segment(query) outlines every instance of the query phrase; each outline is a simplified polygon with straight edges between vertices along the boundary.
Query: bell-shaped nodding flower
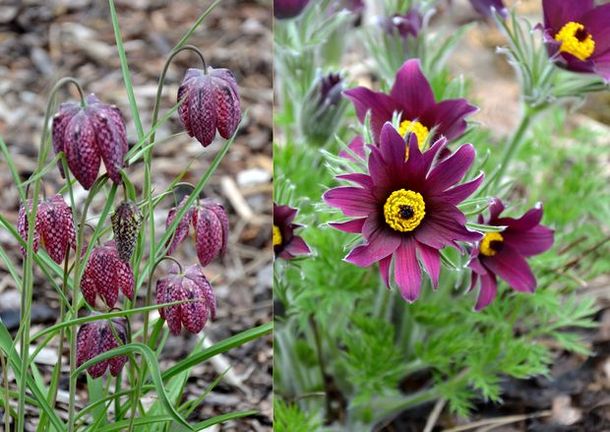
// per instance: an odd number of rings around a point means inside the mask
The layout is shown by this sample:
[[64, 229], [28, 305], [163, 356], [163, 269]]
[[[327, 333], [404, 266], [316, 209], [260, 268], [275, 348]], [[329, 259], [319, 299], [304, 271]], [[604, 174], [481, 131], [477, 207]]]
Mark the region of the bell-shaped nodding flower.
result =
[[[103, 353], [127, 343], [127, 323], [125, 318], [104, 321], [100, 320], [84, 324], [79, 329], [77, 335], [77, 350], [76, 357], [78, 366], [95, 357]], [[127, 356], [122, 355], [98, 362], [88, 368], [87, 371], [94, 379], [100, 377], [109, 369], [112, 376], [117, 376], [127, 361]]]
[[[62, 104], [58, 112], [53, 119], [52, 136], [53, 147], [56, 154], [63, 151], [66, 155], [69, 168], [81, 185], [88, 191], [97, 179], [101, 161], [103, 161], [108, 174], [114, 183], [121, 184], [121, 178], [120, 171], [124, 165], [124, 159], [128, 149], [125, 125], [121, 112], [116, 106], [102, 103], [94, 94], [87, 96], [87, 107], [82, 107], [77, 103], [71, 102]], [[64, 174], [60, 167], [62, 177]]]
[[216, 319], [216, 299], [212, 288], [204, 274], [200, 265], [195, 264], [187, 268], [185, 272], [181, 274], [177, 265], [173, 265], [168, 276], [157, 281], [156, 290], [156, 303], [161, 304], [189, 300], [185, 303], [164, 307], [159, 309], [160, 316], [167, 321], [171, 333], [175, 335], [179, 334], [183, 326], [190, 332], [194, 334], [199, 333], [204, 327], [208, 319]]
[[178, 101], [183, 101], [179, 108], [179, 117], [189, 136], [194, 137], [205, 147], [213, 142], [217, 130], [223, 138], [228, 139], [234, 134], [241, 119], [240, 102], [237, 83], [232, 72], [227, 69], [214, 69], [207, 66], [207, 73], [200, 69], [189, 68], [178, 90]]
[[134, 276], [131, 268], [128, 263], [121, 260], [114, 241], [109, 241], [103, 245], [93, 248], [85, 268], [80, 287], [83, 295], [88, 304], [95, 308], [96, 303], [96, 299], [98, 295], [109, 308], [114, 307], [118, 298], [119, 289], [129, 299], [133, 300], [134, 290]]
[[[209, 199], [204, 199], [195, 207], [188, 209], [183, 218], [179, 223], [168, 250], [168, 254], [172, 254], [180, 243], [188, 236], [190, 226], [192, 225], [194, 229], [197, 255], [202, 266], [207, 266], [215, 257], [225, 254], [228, 239], [229, 229], [229, 223], [227, 215], [223, 206]], [[178, 207], [172, 208], [169, 212], [165, 227], [169, 227], [174, 221], [176, 214], [184, 205], [188, 197], [185, 197]]]
[[135, 248], [137, 239], [141, 226], [143, 218], [142, 214], [137, 205], [133, 202], [123, 201], [117, 208], [111, 218], [113, 232], [119, 257], [125, 262], [129, 262]]
[[[60, 264], [65, 258], [69, 248], [75, 246], [75, 231], [71, 209], [60, 195], [56, 195], [51, 198], [40, 202], [36, 216], [36, 220], [33, 243], [34, 251], [38, 250], [39, 245], [43, 246], [49, 255], [56, 263]], [[22, 238], [26, 240], [29, 226], [27, 219], [26, 207], [31, 210], [32, 201], [28, 200], [26, 205], [21, 204], [18, 216], [18, 230]], [[25, 255], [25, 249], [21, 246], [21, 252]]]

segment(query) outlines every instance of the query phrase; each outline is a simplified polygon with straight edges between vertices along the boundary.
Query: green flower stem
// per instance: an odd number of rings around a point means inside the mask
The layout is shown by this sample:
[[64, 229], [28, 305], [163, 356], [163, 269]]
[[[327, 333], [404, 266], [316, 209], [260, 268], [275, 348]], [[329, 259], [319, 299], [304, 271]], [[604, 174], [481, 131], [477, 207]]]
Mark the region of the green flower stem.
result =
[[523, 115], [517, 130], [506, 147], [500, 166], [493, 182], [493, 190], [497, 189], [509, 166], [511, 161], [517, 152], [524, 140], [524, 138], [529, 129], [530, 125], [538, 110], [528, 105], [525, 105]]
[[25, 430], [25, 393], [27, 374], [28, 373], [31, 317], [31, 307], [33, 299], [33, 267], [34, 257], [33, 246], [35, 223], [39, 196], [41, 191], [42, 179], [41, 172], [44, 168], [50, 149], [48, 125], [55, 102], [56, 94], [61, 87], [70, 83], [76, 85], [81, 98], [81, 105], [85, 104], [84, 94], [78, 82], [73, 77], [67, 77], [58, 81], [51, 90], [45, 113], [37, 166], [32, 176], [36, 177], [32, 199], [32, 205], [31, 210], [26, 207], [28, 225], [26, 255], [24, 262], [24, 271], [21, 308], [22, 331], [20, 351], [21, 359], [21, 368], [19, 380], [18, 414], [17, 423], [17, 430]]

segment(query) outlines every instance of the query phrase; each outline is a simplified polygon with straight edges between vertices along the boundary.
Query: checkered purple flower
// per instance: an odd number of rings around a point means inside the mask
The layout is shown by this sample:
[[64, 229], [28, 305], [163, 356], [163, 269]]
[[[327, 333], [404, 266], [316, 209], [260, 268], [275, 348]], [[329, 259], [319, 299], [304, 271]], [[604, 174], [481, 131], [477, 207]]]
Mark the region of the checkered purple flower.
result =
[[[81, 365], [87, 361], [103, 353], [127, 343], [127, 322], [125, 318], [102, 321], [102, 320], [95, 321], [82, 325], [77, 332], [77, 366]], [[127, 361], [127, 356], [122, 355], [98, 362], [87, 368], [87, 372], [94, 378], [99, 378], [109, 369], [112, 376], [117, 376]]]

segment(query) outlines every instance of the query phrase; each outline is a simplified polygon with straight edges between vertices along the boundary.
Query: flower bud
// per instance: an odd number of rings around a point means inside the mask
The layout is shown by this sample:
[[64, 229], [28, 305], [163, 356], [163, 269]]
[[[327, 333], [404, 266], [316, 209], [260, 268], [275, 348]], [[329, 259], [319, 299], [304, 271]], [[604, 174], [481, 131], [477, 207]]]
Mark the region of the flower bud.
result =
[[505, 18], [507, 17], [508, 13], [507, 9], [504, 4], [503, 0], [469, 0], [474, 9], [481, 15], [486, 18], [491, 18], [494, 10], [495, 11]]
[[[116, 185], [121, 183], [120, 171], [124, 165], [124, 159], [128, 149], [125, 125], [120, 110], [115, 106], [102, 103], [94, 94], [87, 96], [87, 107], [82, 107], [75, 102], [63, 103], [53, 120], [52, 133], [52, 140], [55, 153], [64, 152], [70, 169], [78, 181], [86, 190], [90, 189], [97, 178], [101, 162], [103, 162], [109, 176]], [[59, 169], [62, 175], [64, 170]]]
[[142, 214], [138, 207], [135, 203], [124, 201], [117, 208], [111, 218], [112, 226], [115, 240], [119, 257], [125, 262], [129, 262], [134, 250], [143, 219]]
[[418, 36], [423, 24], [423, 17], [417, 10], [411, 9], [405, 15], [396, 14], [390, 17], [385, 17], [381, 19], [380, 24], [384, 31], [391, 35], [397, 35], [404, 39], [411, 37], [415, 38]]
[[215, 319], [216, 313], [216, 299], [212, 288], [199, 265], [194, 265], [187, 268], [183, 275], [179, 272], [178, 266], [174, 265], [167, 277], [158, 280], [156, 290], [156, 304], [190, 300], [187, 302], [158, 309], [161, 317], [166, 320], [171, 333], [175, 335], [179, 334], [183, 326], [190, 332], [194, 334], [199, 333], [204, 327], [208, 318]]
[[223, 138], [228, 139], [234, 134], [241, 119], [241, 110], [237, 83], [232, 72], [227, 69], [215, 69], [208, 67], [206, 72], [200, 69], [189, 68], [178, 90], [178, 101], [182, 101], [179, 110], [179, 117], [189, 136], [194, 137], [205, 147], [213, 141], [217, 130]]
[[[77, 335], [77, 366], [81, 365], [87, 361], [103, 353], [127, 343], [127, 321], [123, 317], [105, 321], [95, 321], [85, 324], [79, 328]], [[112, 376], [117, 376], [127, 361], [127, 356], [122, 355], [98, 362], [86, 369], [93, 379], [100, 377], [109, 369]]]
[[98, 294], [109, 308], [114, 307], [118, 298], [119, 289], [127, 297], [132, 300], [134, 295], [134, 278], [132, 270], [130, 266], [120, 258], [114, 241], [110, 241], [103, 245], [95, 247], [92, 251], [84, 271], [80, 287], [86, 301], [94, 308], [96, 304], [96, 299]]
[[274, 14], [275, 18], [280, 19], [294, 18], [300, 14], [305, 8], [308, 4], [310, 0], [274, 0]]
[[340, 122], [346, 108], [346, 103], [343, 99], [342, 92], [344, 88], [343, 83], [343, 79], [339, 74], [331, 73], [325, 76], [320, 76], [314, 83], [306, 95], [305, 100], [310, 102], [305, 104], [301, 113], [301, 125], [302, 131], [309, 141], [319, 145], [324, 145], [328, 139], [333, 136]]

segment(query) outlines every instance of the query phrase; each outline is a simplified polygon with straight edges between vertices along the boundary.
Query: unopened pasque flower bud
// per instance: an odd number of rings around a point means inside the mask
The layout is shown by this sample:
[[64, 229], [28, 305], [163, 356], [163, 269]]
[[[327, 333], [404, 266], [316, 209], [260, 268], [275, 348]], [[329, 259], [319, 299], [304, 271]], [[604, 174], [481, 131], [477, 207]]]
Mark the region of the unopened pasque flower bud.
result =
[[86, 98], [87, 104], [84, 108], [75, 102], [63, 103], [53, 120], [52, 131], [52, 140], [55, 153], [63, 152], [66, 154], [68, 166], [80, 184], [87, 190], [91, 188], [97, 178], [101, 162], [103, 161], [109, 176], [115, 184], [121, 184], [121, 178], [120, 171], [124, 165], [124, 159], [128, 149], [125, 125], [120, 110], [115, 106], [102, 103], [95, 95], [91, 94]]
[[384, 31], [392, 35], [397, 35], [404, 39], [411, 37], [415, 38], [418, 36], [423, 24], [423, 18], [420, 12], [415, 9], [411, 9], [405, 14], [398, 14], [388, 17], [381, 18], [380, 24]]
[[133, 299], [134, 291], [134, 278], [132, 270], [128, 263], [121, 260], [114, 241], [110, 241], [102, 246], [98, 246], [93, 249], [91, 253], [82, 278], [80, 287], [85, 299], [91, 306], [95, 307], [97, 295], [99, 295], [108, 307], [113, 308], [118, 298], [119, 289], [128, 299]]
[[161, 304], [189, 300], [187, 302], [158, 309], [161, 317], [166, 320], [171, 333], [175, 335], [179, 334], [183, 326], [190, 332], [195, 334], [200, 332], [209, 318], [215, 319], [216, 313], [216, 300], [212, 287], [203, 273], [201, 266], [195, 265], [188, 267], [182, 275], [177, 265], [173, 265], [168, 276], [157, 281], [156, 292], [156, 303]]
[[274, 0], [274, 14], [275, 18], [280, 19], [294, 18], [300, 14], [305, 8], [308, 4], [310, 0]]
[[178, 91], [178, 101], [182, 101], [179, 110], [179, 117], [189, 136], [194, 136], [205, 148], [213, 141], [217, 130], [222, 137], [226, 139], [230, 138], [236, 130], [241, 118], [240, 102], [237, 83], [232, 72], [227, 69], [214, 69], [207, 66], [207, 71], [192, 68], [188, 69], [184, 79], [181, 84]]
[[114, 236], [119, 257], [125, 262], [129, 262], [134, 250], [140, 228], [142, 223], [143, 217], [141, 212], [136, 204], [132, 202], [124, 201], [117, 208], [111, 218]]
[[[103, 353], [127, 343], [127, 321], [123, 318], [104, 321], [100, 320], [87, 323], [80, 327], [77, 334], [77, 350], [76, 357], [78, 366], [95, 357]], [[86, 369], [93, 378], [101, 377], [108, 368], [112, 376], [117, 376], [127, 361], [127, 356], [116, 356], [109, 359], [98, 362]]]
[[331, 73], [319, 77], [313, 84], [305, 98], [306, 102], [301, 113], [301, 128], [303, 133], [309, 141], [315, 144], [321, 145], [325, 144], [328, 139], [333, 137], [337, 127], [340, 122], [346, 108], [346, 103], [342, 97], [343, 85], [343, 80], [340, 74]]
[[[215, 258], [225, 253], [228, 239], [229, 229], [229, 222], [224, 207], [220, 204], [208, 199], [203, 199], [197, 207], [192, 208], [187, 211], [177, 227], [176, 232], [168, 250], [168, 254], [172, 254], [180, 243], [187, 237], [190, 225], [194, 227], [197, 255], [202, 266], [206, 266]], [[185, 197], [179, 206], [170, 210], [166, 223], [166, 227], [169, 227], [173, 222], [178, 211], [182, 208], [188, 197]]]
[[[48, 254], [56, 263], [60, 263], [65, 259], [68, 249], [75, 246], [75, 231], [71, 209], [60, 195], [55, 195], [51, 199], [43, 201], [39, 204], [36, 216], [36, 220], [33, 243], [34, 251], [37, 251], [40, 243], [46, 249]], [[18, 230], [24, 241], [27, 237], [28, 229], [28, 223], [26, 211], [26, 207], [31, 210], [32, 201], [28, 200], [26, 205], [21, 205], [18, 217]], [[24, 248], [21, 248], [22, 253], [26, 254]]]

